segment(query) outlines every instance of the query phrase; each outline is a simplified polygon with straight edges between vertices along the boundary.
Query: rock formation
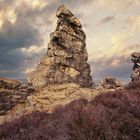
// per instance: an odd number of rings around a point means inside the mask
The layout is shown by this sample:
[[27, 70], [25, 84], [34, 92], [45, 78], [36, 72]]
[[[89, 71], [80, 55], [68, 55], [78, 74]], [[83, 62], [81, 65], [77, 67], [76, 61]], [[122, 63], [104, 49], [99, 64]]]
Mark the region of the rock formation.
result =
[[[3, 108], [3, 114], [0, 114], [0, 124], [18, 118], [23, 115], [27, 114], [34, 111], [43, 111], [52, 112], [56, 106], [64, 105], [78, 99], [83, 98], [88, 99], [89, 101], [93, 99], [98, 95], [100, 94], [100, 92], [92, 88], [83, 88], [78, 85], [74, 83], [66, 83], [66, 84], [50, 85], [41, 89], [40, 91], [35, 91], [31, 93], [26, 92], [23, 93], [28, 93], [28, 95], [26, 94], [24, 94], [23, 98], [19, 98], [17, 97], [21, 97], [22, 93], [14, 94], [16, 93], [9, 93], [7, 97], [6, 96], [4, 101], [3, 99], [3, 105], [5, 105]], [[7, 107], [6, 109], [6, 102], [8, 106], [9, 99], [11, 102], [13, 100], [16, 99], [14, 102], [13, 106], [12, 106], [9, 108]], [[8, 96], [10, 96], [10, 97], [8, 100]], [[9, 105], [11, 105], [13, 104], [11, 103]], [[22, 101], [22, 103], [19, 102]], [[1, 101], [0, 103], [1, 105]]]
[[0, 78], [0, 88], [7, 89], [14, 89], [18, 88], [21, 84], [21, 82], [17, 80], [5, 78]]
[[58, 8], [56, 15], [58, 17], [57, 26], [55, 30], [50, 36], [50, 41], [48, 45], [48, 49], [46, 54], [44, 55], [36, 69], [36, 70], [29, 74], [28, 78], [28, 82], [32, 84], [35, 87], [42, 87], [48, 85], [66, 83], [74, 83], [78, 84], [82, 86], [88, 87], [92, 85], [92, 78], [90, 75], [90, 67], [88, 63], [87, 64], [88, 57], [85, 40], [86, 38], [84, 31], [82, 30], [82, 26], [79, 20], [63, 5]]
[[119, 89], [123, 89], [123, 83], [122, 85], [121, 81], [114, 79], [116, 78], [110, 77], [109, 77], [105, 78], [105, 79], [101, 81], [101, 86], [100, 84], [101, 88], [106, 89], [113, 89], [114, 90]]
[[131, 54], [131, 60], [134, 64], [133, 69], [131, 76], [132, 81], [136, 81], [136, 80], [140, 79], [140, 53], [137, 53], [135, 52]]
[[0, 78], [0, 116], [5, 114], [14, 107], [18, 104], [23, 103], [26, 101], [27, 96], [29, 96], [33, 89], [32, 89], [29, 87], [25, 85], [22, 85], [20, 81], [12, 79], [2, 78]]

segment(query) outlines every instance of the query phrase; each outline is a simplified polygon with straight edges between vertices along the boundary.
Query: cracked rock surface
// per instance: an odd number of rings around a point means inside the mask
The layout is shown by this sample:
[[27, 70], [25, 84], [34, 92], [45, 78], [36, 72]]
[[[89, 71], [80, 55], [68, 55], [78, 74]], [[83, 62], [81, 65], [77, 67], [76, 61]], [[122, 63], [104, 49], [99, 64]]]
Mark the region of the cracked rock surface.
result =
[[82, 25], [78, 19], [63, 5], [61, 5], [58, 9], [56, 13], [56, 15], [58, 18], [57, 24], [56, 28], [54, 32], [50, 34], [50, 41], [48, 45], [47, 53], [43, 56], [35, 71], [34, 71], [28, 75], [28, 82], [32, 84], [35, 87], [43, 87], [49, 85], [65, 83], [74, 83], [78, 84], [83, 87], [88, 87], [92, 85], [92, 78], [90, 75], [91, 70], [90, 69], [90, 65], [87, 63], [88, 57], [85, 40], [86, 40], [86, 36], [83, 30], [82, 29]]

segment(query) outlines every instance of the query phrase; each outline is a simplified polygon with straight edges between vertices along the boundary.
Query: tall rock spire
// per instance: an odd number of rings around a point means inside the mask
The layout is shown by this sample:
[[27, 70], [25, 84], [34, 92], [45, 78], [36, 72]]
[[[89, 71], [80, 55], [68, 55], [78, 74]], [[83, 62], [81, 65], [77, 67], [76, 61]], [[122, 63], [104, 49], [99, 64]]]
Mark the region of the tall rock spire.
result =
[[46, 54], [44, 55], [36, 69], [36, 70], [29, 74], [28, 78], [28, 82], [32, 84], [33, 86], [37, 87], [49, 85], [53, 84], [70, 83], [76, 83], [82, 86], [83, 86], [87, 87], [92, 85], [92, 78], [90, 75], [90, 67], [88, 63], [87, 64], [88, 57], [85, 40], [86, 38], [84, 31], [82, 30], [82, 26], [79, 20], [68, 10], [66, 6], [62, 5], [57, 9], [56, 15], [58, 18], [57, 24], [56, 28], [54, 32], [50, 34], [50, 41], [48, 45], [48, 49]]

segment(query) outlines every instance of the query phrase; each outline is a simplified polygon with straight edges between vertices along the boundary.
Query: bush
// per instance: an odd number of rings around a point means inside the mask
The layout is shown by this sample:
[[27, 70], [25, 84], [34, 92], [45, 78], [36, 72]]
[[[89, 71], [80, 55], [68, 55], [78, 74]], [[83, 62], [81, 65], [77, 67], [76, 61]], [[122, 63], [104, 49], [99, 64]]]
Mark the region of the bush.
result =
[[65, 106], [58, 106], [51, 115], [45, 112], [35, 112], [31, 114], [22, 117], [9, 123], [6, 123], [0, 126], [0, 139], [5, 140], [138, 140], [140, 137], [140, 91], [136, 90], [123, 90], [121, 91], [111, 92], [104, 94], [100, 95], [93, 100], [89, 102], [85, 99], [81, 99], [70, 103]]
[[126, 86], [127, 91], [128, 90], [140, 90], [140, 80], [135, 81], [131, 82]]

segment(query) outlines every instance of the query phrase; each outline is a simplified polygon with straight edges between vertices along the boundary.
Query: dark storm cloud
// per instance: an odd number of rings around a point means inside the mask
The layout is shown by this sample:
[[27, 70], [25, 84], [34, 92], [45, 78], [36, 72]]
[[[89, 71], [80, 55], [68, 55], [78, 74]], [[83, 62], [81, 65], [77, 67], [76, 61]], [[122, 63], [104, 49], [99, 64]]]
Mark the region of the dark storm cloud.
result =
[[114, 16], [108, 16], [106, 17], [105, 17], [98, 22], [97, 25], [100, 25], [105, 24], [113, 20], [114, 20]]
[[25, 79], [25, 71], [27, 67], [30, 67], [34, 65], [34, 64], [40, 62], [38, 61], [41, 56], [41, 54], [36, 53], [33, 55], [26, 55], [22, 53], [18, 50], [9, 50], [11, 51], [7, 51], [7, 52], [2, 54], [1, 52], [0, 61], [0, 76], [9, 77], [24, 77]]
[[[41, 45], [43, 40], [41, 39], [39, 31], [32, 26], [31, 25], [26, 19], [22, 20], [21, 18], [18, 18], [16, 22], [13, 24], [12, 24], [8, 21], [4, 21], [4, 23], [1, 30], [0, 31], [0, 64], [2, 65], [0, 68], [0, 75], [3, 76], [8, 75], [6, 76], [12, 77], [12, 74], [15, 78], [15, 76], [19, 76], [20, 74], [26, 66], [23, 66], [24, 61], [25, 57], [22, 53], [19, 52], [19, 49], [24, 47], [28, 47], [32, 45]], [[5, 70], [5, 74], [4, 72]], [[9, 74], [8, 72], [9, 70]]]
[[16, 50], [15, 49], [13, 50], [9, 49], [11, 50], [2, 53], [1, 51], [0, 56], [0, 76], [7, 77], [16, 77], [17, 74], [17, 78], [21, 73], [21, 68], [22, 70], [21, 65], [23, 64], [22, 62], [24, 58], [24, 56]]
[[[0, 30], [0, 76], [4, 76], [6, 75], [10, 77], [13, 75], [15, 77], [21, 76], [20, 75], [26, 67], [27, 66], [23, 63], [25, 59], [29, 60], [32, 58], [29, 58], [21, 53], [19, 50], [21, 48], [27, 48], [31, 46], [32, 45], [40, 46], [43, 42], [43, 40], [39, 31], [39, 29], [35, 28], [32, 23], [35, 16], [37, 16], [36, 12], [31, 9], [27, 8], [22, 5], [24, 7], [20, 7], [19, 6], [20, 10], [16, 9], [15, 11], [17, 15], [17, 21], [16, 19], [15, 23], [12, 23], [5, 18], [3, 19], [4, 21], [2, 26]], [[5, 7], [2, 7], [4, 11], [9, 5], [10, 5], [12, 1], [9, 0], [5, 1], [0, 1], [0, 5], [2, 5]], [[34, 15], [34, 18], [32, 18], [32, 15]]]
[[31, 45], [37, 44], [35, 45], [37, 45], [41, 44], [42, 40], [39, 35], [40, 35], [37, 29], [33, 28], [26, 20], [17, 19], [17, 21], [13, 24], [8, 21], [5, 21], [0, 32], [0, 52], [2, 52], [2, 53], [7, 51], [12, 50], [17, 48], [28, 47]]

